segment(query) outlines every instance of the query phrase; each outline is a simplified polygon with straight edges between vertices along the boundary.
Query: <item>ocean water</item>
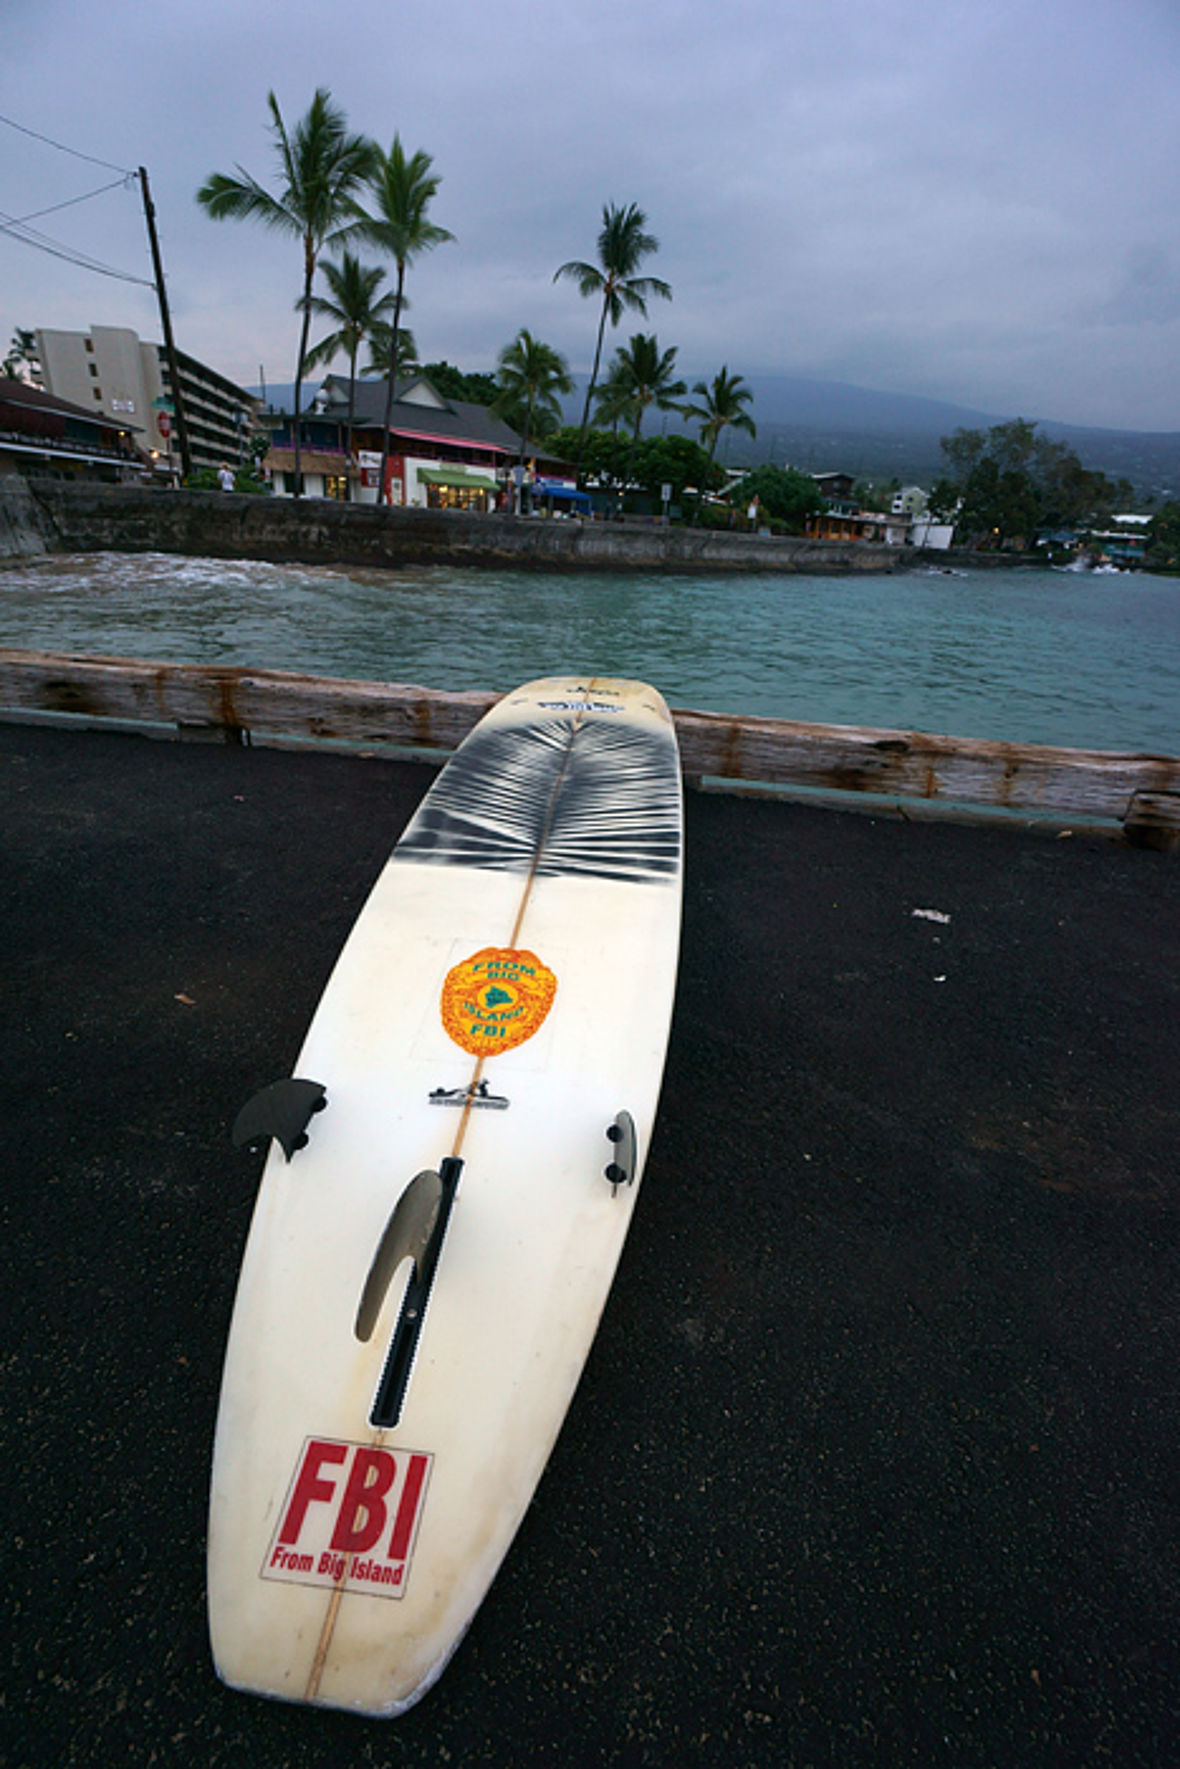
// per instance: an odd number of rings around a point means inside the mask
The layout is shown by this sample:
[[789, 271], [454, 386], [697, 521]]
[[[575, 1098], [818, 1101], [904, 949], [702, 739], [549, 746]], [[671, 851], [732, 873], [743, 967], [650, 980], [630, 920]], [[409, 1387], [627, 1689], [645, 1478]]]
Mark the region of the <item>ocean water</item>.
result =
[[1153, 575], [992, 568], [951, 573], [923, 567], [890, 575], [820, 576], [567, 575], [443, 568], [385, 571], [298, 567], [147, 555], [92, 555], [19, 562], [0, 569], [0, 645], [185, 662], [220, 663], [459, 689], [505, 690], [530, 677], [569, 670], [638, 677], [655, 683], [673, 706], [819, 722], [913, 729], [995, 739], [1180, 755], [1180, 581]]

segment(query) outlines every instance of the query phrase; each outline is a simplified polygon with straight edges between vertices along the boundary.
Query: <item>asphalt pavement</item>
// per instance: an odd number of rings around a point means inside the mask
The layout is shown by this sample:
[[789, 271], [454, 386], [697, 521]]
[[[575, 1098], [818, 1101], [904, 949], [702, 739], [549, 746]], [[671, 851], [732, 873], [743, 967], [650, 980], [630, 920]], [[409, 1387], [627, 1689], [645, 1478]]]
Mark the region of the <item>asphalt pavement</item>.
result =
[[623, 1261], [576, 1400], [529, 1515], [475, 1624], [440, 1683], [411, 1714], [390, 1723], [267, 1703], [223, 1689], [210, 1662], [204, 1615], [204, 1511], [222, 1351], [260, 1163], [228, 1142], [238, 1104], [290, 1068], [336, 952], [430, 773], [414, 762], [158, 742], [137, 736], [0, 725], [0, 1063], [5, 1673], [0, 1694], [0, 1761], [17, 1769], [75, 1766], [521, 1765], [1166, 1765], [1180, 1762], [1180, 1261], [1180, 860], [1080, 834], [928, 824], [779, 803], [690, 794], [681, 980], [657, 1134]]

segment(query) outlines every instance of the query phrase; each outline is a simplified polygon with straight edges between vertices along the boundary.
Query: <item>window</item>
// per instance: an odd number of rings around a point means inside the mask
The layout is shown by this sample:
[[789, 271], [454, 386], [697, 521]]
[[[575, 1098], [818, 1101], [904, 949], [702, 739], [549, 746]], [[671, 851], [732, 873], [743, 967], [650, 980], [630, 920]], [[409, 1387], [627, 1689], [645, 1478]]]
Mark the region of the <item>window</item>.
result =
[[481, 512], [486, 512], [489, 508], [488, 492], [478, 488], [427, 485], [427, 506], [432, 509], [463, 510]]

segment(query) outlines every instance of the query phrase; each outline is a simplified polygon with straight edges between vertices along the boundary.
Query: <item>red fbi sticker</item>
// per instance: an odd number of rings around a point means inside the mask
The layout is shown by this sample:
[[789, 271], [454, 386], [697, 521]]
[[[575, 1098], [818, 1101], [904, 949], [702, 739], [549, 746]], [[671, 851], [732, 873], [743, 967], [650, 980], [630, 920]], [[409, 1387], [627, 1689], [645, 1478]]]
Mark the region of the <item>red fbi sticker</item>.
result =
[[270, 1543], [260, 1576], [273, 1580], [325, 1586], [378, 1597], [397, 1598], [403, 1596], [432, 1457], [427, 1454], [311, 1437], [304, 1445], [281, 1518]]

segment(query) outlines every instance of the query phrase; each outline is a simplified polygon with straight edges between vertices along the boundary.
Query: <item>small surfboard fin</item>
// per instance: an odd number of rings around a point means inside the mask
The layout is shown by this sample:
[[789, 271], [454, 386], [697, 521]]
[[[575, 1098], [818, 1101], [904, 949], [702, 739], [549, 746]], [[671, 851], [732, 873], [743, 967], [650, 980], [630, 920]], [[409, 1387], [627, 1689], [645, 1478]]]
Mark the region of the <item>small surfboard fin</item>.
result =
[[358, 1341], [367, 1342], [371, 1338], [392, 1278], [404, 1259], [411, 1258], [418, 1271], [437, 1220], [443, 1189], [441, 1176], [433, 1170], [422, 1170], [414, 1177], [400, 1196], [387, 1222], [371, 1264], [359, 1303], [354, 1330]]
[[420, 1255], [416, 1259], [402, 1301], [400, 1312], [369, 1417], [370, 1425], [379, 1430], [393, 1429], [399, 1423], [431, 1291], [463, 1165], [459, 1158], [447, 1157], [441, 1161], [439, 1173], [428, 1176], [438, 1182], [437, 1208]]
[[295, 1152], [307, 1144], [307, 1126], [312, 1116], [326, 1105], [326, 1088], [320, 1083], [305, 1079], [287, 1078], [261, 1088], [240, 1110], [233, 1126], [232, 1139], [235, 1148], [255, 1144], [272, 1137], [281, 1144], [288, 1163]]
[[612, 1197], [620, 1185], [632, 1185], [636, 1174], [638, 1158], [637, 1134], [631, 1114], [625, 1110], [619, 1112], [613, 1122], [607, 1127], [606, 1136], [613, 1146], [612, 1160], [604, 1170], [604, 1175], [612, 1187]]

